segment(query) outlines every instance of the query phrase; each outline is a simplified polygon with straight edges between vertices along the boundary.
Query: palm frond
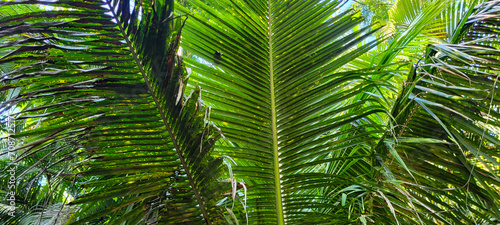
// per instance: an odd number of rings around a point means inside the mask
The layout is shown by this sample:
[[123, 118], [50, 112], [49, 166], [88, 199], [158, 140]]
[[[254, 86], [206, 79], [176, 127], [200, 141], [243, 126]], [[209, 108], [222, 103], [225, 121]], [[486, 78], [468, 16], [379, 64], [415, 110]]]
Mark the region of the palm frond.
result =
[[[339, 2], [333, 1], [206, 1], [192, 1], [197, 7], [192, 12], [178, 4], [179, 11], [189, 16], [183, 35], [186, 50], [216, 66], [211, 66], [194, 59], [186, 60], [192, 69], [192, 85], [201, 85], [206, 92], [205, 102], [213, 108], [211, 118], [223, 131], [230, 143], [219, 148], [221, 153], [234, 157], [240, 166], [234, 168], [236, 178], [248, 184], [249, 223], [260, 224], [290, 224], [345, 223], [356, 220], [357, 216], [349, 219], [347, 214], [340, 212], [341, 207], [333, 204], [332, 196], [327, 193], [317, 194], [323, 187], [334, 186], [344, 187], [352, 182], [345, 176], [327, 174], [324, 168], [325, 163], [340, 160], [352, 163], [371, 154], [363, 149], [357, 150], [351, 146], [366, 144], [382, 132], [381, 127], [365, 128], [354, 126], [370, 116], [385, 111], [373, 98], [356, 101], [356, 95], [373, 87], [375, 83], [370, 80], [372, 70], [339, 72], [339, 68], [373, 47], [376, 40], [357, 49], [357, 44], [374, 33], [366, 28], [352, 31], [363, 19], [348, 11], [337, 14]], [[346, 156], [336, 155], [335, 151], [348, 151]], [[345, 124], [353, 124], [348, 128], [337, 134]], [[349, 135], [356, 135], [356, 139], [350, 139]], [[349, 111], [356, 107], [359, 111]]]
[[[15, 114], [18, 120], [27, 120], [23, 130], [15, 134], [14, 138], [27, 137], [27, 143], [16, 150], [19, 155], [28, 155], [36, 153], [52, 154], [53, 163], [71, 162], [73, 175], [78, 188], [70, 194], [76, 198], [71, 204], [82, 204], [72, 218], [75, 225], [93, 221], [127, 222], [131, 224], [148, 223], [156, 221], [210, 223], [221, 219], [219, 209], [215, 204], [219, 195], [227, 184], [216, 181], [223, 173], [223, 157], [211, 158], [210, 153], [221, 132], [207, 120], [208, 110], [202, 103], [199, 89], [185, 97], [184, 90], [187, 80], [181, 57], [176, 55], [180, 35], [185, 18], [173, 16], [173, 1], [63, 1], [16, 1], [0, 3], [0, 8], [4, 9], [26, 4], [44, 6], [38, 11], [28, 11], [0, 17], [0, 30], [3, 55], [0, 59], [0, 64], [21, 63], [25, 65], [6, 72], [3, 76], [1, 90], [22, 89], [18, 95], [2, 104], [2, 113], [27, 101], [31, 106]], [[57, 145], [74, 139], [72, 147], [65, 147], [65, 151], [54, 152], [52, 145]]]

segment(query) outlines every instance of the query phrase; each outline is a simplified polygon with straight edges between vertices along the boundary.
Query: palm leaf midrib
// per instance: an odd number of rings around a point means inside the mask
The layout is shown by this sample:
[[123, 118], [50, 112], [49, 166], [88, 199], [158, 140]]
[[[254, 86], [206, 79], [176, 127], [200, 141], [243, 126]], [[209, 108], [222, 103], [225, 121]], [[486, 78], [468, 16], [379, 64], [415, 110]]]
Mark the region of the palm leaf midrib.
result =
[[276, 108], [275, 91], [275, 82], [274, 59], [275, 59], [273, 47], [274, 44], [273, 41], [274, 32], [273, 27], [274, 15], [273, 11], [274, 7], [271, 1], [272, 0], [268, 0], [268, 16], [267, 14], [268, 30], [267, 34], [268, 42], [268, 63], [269, 85], [269, 91], [271, 118], [272, 143], [273, 155], [273, 160], [274, 188], [275, 190], [276, 202], [277, 220], [280, 225], [284, 224], [284, 213], [282, 200], [281, 179], [280, 162], [278, 142], [277, 112]]

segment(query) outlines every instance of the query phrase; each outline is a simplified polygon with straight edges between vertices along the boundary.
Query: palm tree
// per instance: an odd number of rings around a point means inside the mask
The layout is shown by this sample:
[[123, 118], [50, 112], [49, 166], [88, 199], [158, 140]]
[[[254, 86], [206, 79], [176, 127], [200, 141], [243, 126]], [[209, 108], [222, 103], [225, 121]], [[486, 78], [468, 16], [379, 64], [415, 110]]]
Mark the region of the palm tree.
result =
[[[17, 146], [18, 174], [34, 171], [21, 182], [35, 182], [43, 177], [61, 185], [51, 186], [52, 191], [63, 194], [45, 204], [43, 212], [53, 213], [55, 206], [63, 209], [56, 219], [73, 224], [240, 224], [490, 224], [500, 220], [498, 95], [496, 90], [498, 71], [498, 28], [500, 1], [491, 1], [481, 4], [464, 0], [451, 4], [436, 0], [415, 11], [403, 31], [384, 40], [372, 38], [379, 30], [358, 26], [364, 19], [355, 12], [339, 10], [340, 1], [231, 1], [193, 0], [182, 4], [171, 1], [117, 1], [59, 0], [47, 1], [1, 2], [0, 9], [1, 64], [3, 73], [1, 90], [7, 94], [18, 93], [2, 102], [2, 113], [12, 111], [24, 127], [11, 137], [24, 141]], [[31, 188], [18, 185], [16, 191], [30, 193]], [[399, 5], [417, 5], [409, 0]]]

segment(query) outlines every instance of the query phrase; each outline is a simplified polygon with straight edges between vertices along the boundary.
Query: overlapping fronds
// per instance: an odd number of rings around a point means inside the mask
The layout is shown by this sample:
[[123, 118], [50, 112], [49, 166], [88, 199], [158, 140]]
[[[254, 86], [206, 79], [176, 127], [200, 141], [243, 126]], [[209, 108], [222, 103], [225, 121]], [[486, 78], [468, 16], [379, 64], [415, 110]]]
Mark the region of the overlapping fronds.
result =
[[[498, 170], [500, 162], [498, 149], [499, 139], [498, 86], [497, 82], [500, 56], [497, 27], [500, 23], [500, 1], [490, 1], [475, 8], [467, 17], [463, 18], [464, 23], [456, 23], [454, 31], [459, 33], [454, 43], [429, 45], [425, 61], [414, 65], [392, 111], [392, 115], [396, 120], [392, 134], [387, 136], [376, 149], [388, 158], [382, 163], [387, 169], [385, 173], [381, 173], [381, 180], [388, 183], [387, 200], [393, 203], [391, 207], [401, 222], [427, 224], [496, 224], [500, 217], [500, 182]], [[390, 210], [385, 207], [379, 210]], [[384, 200], [379, 205], [386, 204]]]
[[[395, 29], [382, 45], [373, 39], [378, 30], [358, 25], [364, 20], [356, 12], [339, 10], [342, 2], [330, 0], [192, 0], [188, 1], [158, 0], [139, 1], [117, 0], [20, 0], [0, 2], [0, 82], [2, 123], [12, 114], [16, 121], [16, 132], [5, 132], [16, 140], [16, 191], [19, 201], [13, 218], [3, 217], [9, 209], [0, 204], [0, 216], [12, 224], [38, 222], [81, 224], [308, 224], [494, 224], [500, 221], [500, 175], [498, 91], [500, 0], [480, 4], [481, 0], [446, 1], [400, 0], [392, 7], [386, 29]], [[10, 176], [4, 172], [1, 177], [1, 194], [6, 193]], [[2, 166], [10, 160], [1, 160]]]
[[379, 36], [388, 38], [388, 45], [379, 45], [379, 49], [383, 54], [379, 63], [385, 64], [393, 61], [396, 55], [406, 61], [414, 61], [420, 59], [424, 54], [425, 48], [427, 44], [439, 43], [439, 40], [446, 37], [444, 20], [439, 18], [440, 13], [444, 10], [450, 1], [446, 0], [397, 0], [389, 11], [389, 17], [387, 21], [380, 21], [382, 28]]

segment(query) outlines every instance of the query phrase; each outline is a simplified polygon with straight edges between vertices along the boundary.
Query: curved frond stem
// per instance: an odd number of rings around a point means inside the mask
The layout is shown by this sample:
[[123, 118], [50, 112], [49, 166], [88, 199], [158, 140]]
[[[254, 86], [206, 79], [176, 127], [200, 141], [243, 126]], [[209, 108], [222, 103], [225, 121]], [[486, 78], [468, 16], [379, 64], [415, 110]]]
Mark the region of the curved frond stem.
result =
[[[144, 80], [150, 93], [154, 100], [157, 109], [161, 116], [161, 117], [175, 148], [186, 174], [194, 194], [207, 224], [211, 224], [210, 218], [208, 214], [202, 199], [199, 191], [195, 183], [192, 175], [186, 162], [186, 160], [182, 152], [179, 144], [174, 134], [172, 127], [169, 123], [165, 112], [161, 106], [158, 97], [155, 92], [148, 77], [135, 49], [128, 36], [125, 29], [122, 24], [118, 22], [117, 24], [132, 54], [136, 64], [139, 69]], [[118, 21], [120, 21], [119, 18], [113, 10], [109, 10], [112, 12], [114, 18]], [[107, 3], [110, 8], [113, 8], [110, 1], [108, 0]]]

